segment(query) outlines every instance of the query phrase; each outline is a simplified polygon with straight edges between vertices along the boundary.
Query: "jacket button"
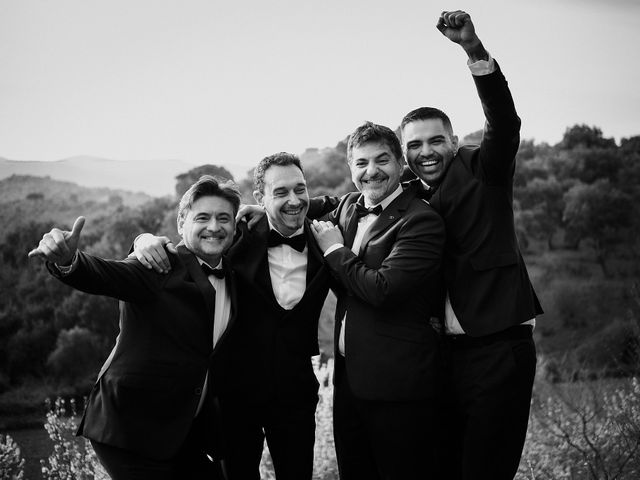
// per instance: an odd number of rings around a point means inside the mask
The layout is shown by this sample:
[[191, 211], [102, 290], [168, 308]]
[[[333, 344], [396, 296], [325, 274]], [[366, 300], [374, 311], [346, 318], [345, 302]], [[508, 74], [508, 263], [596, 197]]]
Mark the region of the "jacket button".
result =
[[197, 395], [201, 395], [202, 393], [202, 389], [201, 387], [197, 387], [196, 389], [195, 387], [194, 393]]

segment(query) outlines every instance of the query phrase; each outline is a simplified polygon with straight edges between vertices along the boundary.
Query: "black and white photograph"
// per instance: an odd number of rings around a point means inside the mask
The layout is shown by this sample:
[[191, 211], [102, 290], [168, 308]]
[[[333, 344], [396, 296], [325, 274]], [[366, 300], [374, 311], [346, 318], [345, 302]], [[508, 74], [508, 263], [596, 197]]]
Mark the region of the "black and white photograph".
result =
[[527, 0], [443, 3], [432, 0], [260, 1], [171, 0], [0, 0], [0, 383], [0, 480], [634, 480], [640, 478], [640, 70], [635, 50], [640, 43], [640, 0]]

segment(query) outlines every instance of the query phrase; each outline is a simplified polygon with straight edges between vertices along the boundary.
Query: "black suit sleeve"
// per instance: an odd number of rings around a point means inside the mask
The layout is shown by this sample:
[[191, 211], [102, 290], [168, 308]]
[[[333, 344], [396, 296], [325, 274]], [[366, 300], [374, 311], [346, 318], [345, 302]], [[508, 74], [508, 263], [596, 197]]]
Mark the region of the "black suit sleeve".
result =
[[341, 247], [325, 257], [327, 263], [342, 285], [353, 295], [375, 307], [392, 307], [414, 293], [415, 289], [420, 287], [427, 278], [437, 272], [441, 265], [445, 236], [444, 223], [438, 214], [430, 208], [425, 208], [401, 220], [403, 223], [389, 248], [388, 253], [378, 268], [368, 267], [366, 256], [362, 260], [346, 247]]
[[339, 197], [322, 196], [320, 197], [315, 197], [310, 199], [309, 205], [309, 209], [307, 213], [307, 217], [312, 220], [321, 218], [326, 216], [334, 210], [336, 209], [340, 201]]
[[61, 275], [53, 265], [47, 264], [50, 273], [64, 283], [78, 290], [91, 294], [108, 296], [121, 300], [131, 302], [139, 302], [151, 299], [160, 288], [166, 276], [147, 270], [136, 258], [127, 258], [123, 260], [106, 260], [78, 251], [77, 264], [73, 271], [66, 275]]
[[473, 76], [486, 120], [479, 155], [479, 164], [482, 177], [485, 182], [490, 185], [504, 185], [511, 182], [515, 171], [515, 157], [519, 147], [521, 121], [517, 114], [512, 96], [505, 78], [496, 63], [496, 71], [488, 75]]

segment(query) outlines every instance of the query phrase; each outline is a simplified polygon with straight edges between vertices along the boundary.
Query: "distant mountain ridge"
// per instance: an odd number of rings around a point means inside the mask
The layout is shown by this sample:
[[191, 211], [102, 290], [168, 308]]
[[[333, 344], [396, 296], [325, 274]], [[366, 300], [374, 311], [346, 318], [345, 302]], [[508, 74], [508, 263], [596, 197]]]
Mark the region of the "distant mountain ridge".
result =
[[137, 207], [151, 200], [153, 196], [143, 192], [132, 192], [127, 190], [115, 189], [104, 187], [85, 187], [72, 182], [52, 179], [48, 176], [43, 177], [28, 175], [13, 175], [0, 180], [0, 205], [26, 201], [43, 200], [50, 202], [64, 201], [69, 202], [75, 202], [80, 204], [91, 201], [97, 203], [114, 202], [133, 207]]
[[196, 166], [185, 161], [168, 159], [160, 160], [122, 161], [89, 156], [77, 156], [56, 161], [18, 161], [0, 158], [0, 180], [15, 175], [25, 175], [41, 177], [49, 177], [56, 180], [67, 181], [86, 187], [107, 187], [114, 190], [124, 190], [132, 192], [143, 192], [152, 196], [160, 196], [171, 195], [175, 193], [175, 178], [178, 174], [186, 172]]
[[69, 228], [77, 216], [84, 215], [89, 221], [89, 226], [85, 230], [90, 232], [101, 224], [100, 219], [105, 217], [116, 219], [134, 209], [147, 208], [155, 202], [163, 202], [163, 199], [154, 197], [142, 192], [134, 192], [104, 187], [84, 187], [71, 182], [56, 180], [50, 178], [25, 175], [13, 175], [0, 181], [0, 224], [5, 226], [0, 232], [0, 243], [7, 233], [18, 228], [26, 228], [30, 224], [37, 224], [43, 232], [55, 225], [64, 228]]

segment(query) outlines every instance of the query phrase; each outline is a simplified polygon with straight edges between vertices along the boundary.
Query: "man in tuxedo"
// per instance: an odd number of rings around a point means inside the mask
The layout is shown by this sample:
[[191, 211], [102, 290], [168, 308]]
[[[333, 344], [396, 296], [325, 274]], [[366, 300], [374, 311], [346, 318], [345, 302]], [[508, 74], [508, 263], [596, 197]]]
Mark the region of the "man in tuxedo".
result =
[[[328, 291], [330, 277], [306, 219], [309, 199], [301, 162], [295, 155], [282, 152], [267, 157], [260, 161], [254, 172], [255, 199], [267, 213], [251, 230], [244, 224], [239, 224], [235, 242], [228, 253], [238, 280], [238, 316], [227, 347], [230, 354], [227, 387], [221, 399], [229, 434], [225, 464], [230, 479], [260, 480], [259, 468], [265, 437], [270, 451], [277, 480], [308, 480], [312, 479], [315, 432], [315, 412], [318, 399], [318, 382], [313, 371], [311, 357], [319, 353], [317, 335], [319, 316]], [[173, 249], [168, 238], [144, 235], [135, 240], [135, 253], [143, 262], [159, 271], [166, 269], [164, 248]]]
[[349, 137], [347, 157], [353, 181], [360, 193], [346, 194], [329, 217], [329, 221], [313, 221], [314, 232], [329, 268], [340, 284], [335, 320], [334, 437], [341, 480], [362, 479], [417, 479], [438, 478], [435, 470], [439, 411], [437, 401], [441, 368], [438, 336], [431, 324], [442, 311], [441, 264], [444, 241], [444, 225], [439, 215], [423, 200], [417, 198], [415, 189], [403, 190], [400, 181], [404, 163], [400, 143], [392, 129], [366, 122]]
[[486, 119], [482, 141], [479, 146], [459, 146], [448, 117], [440, 110], [428, 107], [419, 108], [407, 114], [401, 124], [403, 148], [409, 167], [418, 178], [411, 184], [443, 216], [447, 237], [444, 253], [444, 269], [446, 285], [445, 325], [451, 359], [451, 431], [455, 439], [451, 449], [456, 458], [449, 478], [506, 480], [513, 478], [517, 470], [526, 432], [536, 360], [532, 331], [535, 319], [542, 311], [530, 281], [516, 238], [512, 207], [515, 158], [519, 145], [520, 122], [506, 81], [498, 65], [485, 49], [477, 35], [469, 15], [463, 11], [442, 12], [437, 25], [442, 34], [462, 47], [466, 53]]
[[103, 366], [91, 392], [77, 433], [89, 438], [100, 461], [112, 479], [173, 479], [218, 478], [218, 467], [213, 464], [220, 433], [216, 420], [217, 404], [216, 398], [220, 375], [226, 368], [218, 352], [225, 342], [237, 309], [233, 276], [222, 256], [231, 245], [240, 198], [238, 189], [232, 182], [220, 183], [213, 177], [203, 175], [183, 196], [179, 206], [177, 224], [182, 240], [169, 259], [172, 269], [167, 276], [146, 269], [135, 257], [119, 261], [102, 259], [76, 250], [85, 219], [79, 216], [70, 232], [53, 228], [28, 255], [45, 258], [50, 272], [64, 283], [87, 293], [110, 296], [120, 300], [120, 331], [114, 348]]

